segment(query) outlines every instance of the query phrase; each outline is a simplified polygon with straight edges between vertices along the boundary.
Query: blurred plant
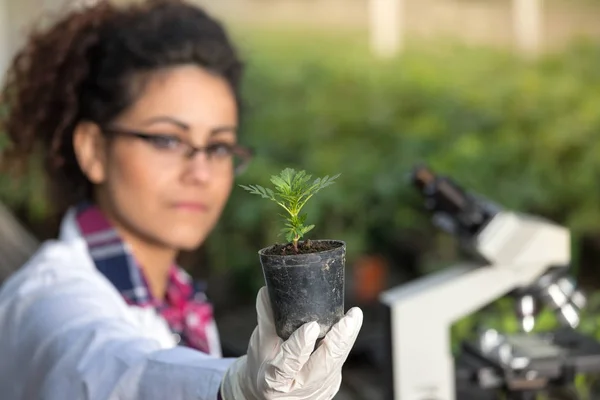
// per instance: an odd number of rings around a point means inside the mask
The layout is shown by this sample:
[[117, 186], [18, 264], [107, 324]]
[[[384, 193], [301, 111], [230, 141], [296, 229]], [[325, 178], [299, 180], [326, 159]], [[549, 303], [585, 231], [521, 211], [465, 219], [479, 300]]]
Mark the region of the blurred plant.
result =
[[[28, 173], [21, 176], [17, 176], [6, 173], [0, 173], [0, 200], [12, 208], [22, 210], [31, 220], [38, 221], [47, 217], [49, 210], [49, 205], [45, 198], [45, 181], [44, 171], [41, 164], [41, 157], [34, 157], [28, 161]], [[0, 132], [0, 162], [4, 151], [10, 146], [7, 136]], [[8, 107], [4, 104], [0, 103], [0, 118], [4, 117], [8, 112]]]

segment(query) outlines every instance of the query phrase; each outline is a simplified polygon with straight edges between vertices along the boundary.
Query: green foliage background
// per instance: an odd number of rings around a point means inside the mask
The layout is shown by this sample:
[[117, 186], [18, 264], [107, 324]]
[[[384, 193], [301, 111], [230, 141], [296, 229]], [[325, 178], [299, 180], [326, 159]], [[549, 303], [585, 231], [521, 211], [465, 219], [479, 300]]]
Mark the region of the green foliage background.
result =
[[[575, 237], [600, 234], [600, 136], [600, 48], [583, 44], [531, 64], [506, 53], [483, 49], [466, 49], [454, 46], [434, 50], [413, 50], [393, 61], [372, 60], [360, 42], [337, 40], [314, 39], [255, 35], [248, 50], [249, 66], [242, 140], [258, 149], [257, 159], [238, 182], [266, 184], [271, 174], [287, 166], [303, 169], [317, 176], [343, 172], [336, 187], [317, 196], [307, 206], [308, 222], [317, 224], [312, 237], [334, 237], [349, 242], [350, 259], [364, 252], [381, 250], [373, 237], [385, 237], [393, 243], [427, 238], [418, 249], [436, 250], [439, 244], [428, 220], [420, 213], [421, 203], [407, 182], [406, 174], [415, 163], [425, 161], [435, 169], [456, 178], [459, 182], [509, 208], [542, 214], [571, 227]], [[276, 241], [278, 219], [270, 203], [247, 197], [236, 188], [218, 230], [210, 242], [211, 255], [217, 264], [239, 269], [256, 268], [250, 258], [258, 248]], [[223, 250], [232, 244], [238, 250], [234, 253]]]

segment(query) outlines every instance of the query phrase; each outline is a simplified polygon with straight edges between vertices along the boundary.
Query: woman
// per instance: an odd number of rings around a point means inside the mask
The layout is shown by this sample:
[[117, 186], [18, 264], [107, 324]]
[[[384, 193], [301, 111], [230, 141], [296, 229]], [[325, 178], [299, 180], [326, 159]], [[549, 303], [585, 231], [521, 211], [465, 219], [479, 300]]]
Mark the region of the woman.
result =
[[274, 399], [331, 399], [340, 387], [341, 369], [362, 324], [362, 311], [353, 308], [328, 334], [313, 353], [319, 327], [313, 322], [301, 327], [284, 343], [275, 334], [268, 296], [263, 287], [257, 297], [258, 324], [252, 336], [247, 355], [238, 359], [220, 359], [219, 343], [210, 308], [199, 294], [194, 294], [188, 276], [173, 264], [179, 251], [197, 248], [215, 225], [231, 191], [235, 174], [245, 167], [251, 153], [237, 143], [239, 88], [242, 65], [223, 28], [198, 8], [175, 1], [151, 2], [120, 9], [105, 3], [72, 13], [45, 31], [31, 36], [12, 66], [3, 95], [10, 111], [2, 124], [10, 139], [12, 159], [24, 161], [36, 151], [42, 151], [50, 180], [53, 204], [64, 213], [59, 239], [45, 243], [33, 258], [3, 285], [0, 296], [0, 396], [3, 400], [24, 399]]

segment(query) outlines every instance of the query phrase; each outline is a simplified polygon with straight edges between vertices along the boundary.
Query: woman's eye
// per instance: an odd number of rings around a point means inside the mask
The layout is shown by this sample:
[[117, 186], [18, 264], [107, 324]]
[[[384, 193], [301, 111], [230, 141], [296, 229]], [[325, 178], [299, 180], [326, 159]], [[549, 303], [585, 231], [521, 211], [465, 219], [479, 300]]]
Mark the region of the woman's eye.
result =
[[155, 147], [159, 149], [178, 149], [182, 144], [181, 140], [176, 137], [161, 135], [154, 135], [148, 138], [149, 142]]
[[219, 144], [208, 145], [207, 150], [208, 156], [218, 158], [222, 158], [229, 157], [232, 153], [232, 145], [223, 143], [217, 143]]

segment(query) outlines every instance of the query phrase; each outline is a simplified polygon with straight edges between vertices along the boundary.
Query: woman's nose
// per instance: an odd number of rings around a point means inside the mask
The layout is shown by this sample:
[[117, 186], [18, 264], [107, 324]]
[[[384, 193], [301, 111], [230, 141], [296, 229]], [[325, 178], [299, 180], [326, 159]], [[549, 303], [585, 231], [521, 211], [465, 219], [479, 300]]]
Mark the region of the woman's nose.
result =
[[188, 178], [196, 182], [200, 183], [204, 183], [210, 180], [214, 174], [213, 167], [211, 160], [205, 152], [201, 151], [196, 151], [195, 154], [190, 155], [190, 156], [186, 161], [186, 169], [185, 173]]

